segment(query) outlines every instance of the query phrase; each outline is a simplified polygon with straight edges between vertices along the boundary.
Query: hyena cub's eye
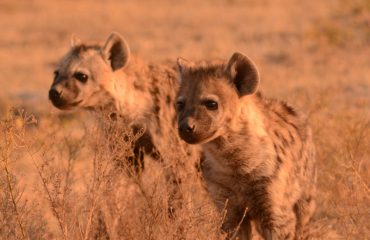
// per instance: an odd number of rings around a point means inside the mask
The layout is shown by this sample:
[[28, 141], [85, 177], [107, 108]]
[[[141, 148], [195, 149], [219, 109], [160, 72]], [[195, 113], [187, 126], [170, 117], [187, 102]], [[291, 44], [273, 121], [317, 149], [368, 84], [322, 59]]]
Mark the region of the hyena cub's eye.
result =
[[206, 100], [202, 103], [208, 110], [212, 110], [213, 111], [218, 109], [218, 103], [212, 100]]
[[75, 78], [79, 81], [83, 83], [84, 83], [88, 80], [88, 76], [85, 74], [80, 72], [76, 72], [74, 75], [74, 79]]
[[180, 100], [176, 102], [176, 107], [177, 111], [179, 111], [183, 110], [185, 106], [185, 102], [182, 100]]

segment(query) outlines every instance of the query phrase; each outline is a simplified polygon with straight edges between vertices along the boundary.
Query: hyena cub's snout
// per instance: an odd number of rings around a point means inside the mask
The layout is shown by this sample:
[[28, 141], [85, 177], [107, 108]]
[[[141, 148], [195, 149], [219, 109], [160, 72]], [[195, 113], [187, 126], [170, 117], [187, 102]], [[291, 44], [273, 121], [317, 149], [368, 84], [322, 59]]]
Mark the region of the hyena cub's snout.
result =
[[179, 134], [182, 139], [189, 143], [196, 143], [196, 136], [197, 132], [196, 131], [198, 130], [196, 125], [194, 119], [188, 117], [183, 119], [179, 122]]
[[[206, 105], [210, 103], [204, 103], [202, 100], [201, 103], [196, 103], [194, 107], [192, 103], [188, 103], [187, 105], [179, 98], [177, 102], [178, 122], [179, 130], [179, 136], [186, 142], [190, 144], [197, 144], [202, 142], [214, 136], [216, 131], [214, 127], [212, 116], [211, 114], [216, 114], [217, 109], [210, 110]], [[194, 108], [195, 110], [186, 109], [189, 104], [190, 109]]]
[[81, 103], [83, 101], [80, 99], [78, 99], [78, 95], [79, 91], [77, 84], [70, 81], [66, 82], [68, 80], [63, 80], [61, 81], [55, 80], [51, 87], [49, 91], [49, 99], [55, 107], [59, 108], [60, 109], [69, 109], [75, 107]]

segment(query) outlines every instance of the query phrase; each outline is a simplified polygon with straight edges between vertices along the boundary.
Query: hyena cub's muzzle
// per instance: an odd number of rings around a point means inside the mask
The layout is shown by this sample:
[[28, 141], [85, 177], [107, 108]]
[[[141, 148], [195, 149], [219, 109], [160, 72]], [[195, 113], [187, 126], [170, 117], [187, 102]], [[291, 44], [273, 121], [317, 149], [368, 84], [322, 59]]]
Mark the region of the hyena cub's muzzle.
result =
[[188, 143], [195, 143], [197, 142], [196, 131], [196, 127], [195, 123], [192, 119], [186, 118], [179, 123], [179, 134], [182, 139]]
[[210, 124], [205, 124], [190, 117], [189, 118], [179, 119], [179, 135], [183, 140], [189, 144], [197, 144], [202, 143], [213, 137], [216, 133], [210, 129]]
[[49, 99], [55, 107], [59, 108], [60, 109], [69, 109], [75, 107], [80, 104], [83, 100], [76, 100], [76, 94], [75, 94], [69, 90], [57, 85], [52, 85], [49, 91]]

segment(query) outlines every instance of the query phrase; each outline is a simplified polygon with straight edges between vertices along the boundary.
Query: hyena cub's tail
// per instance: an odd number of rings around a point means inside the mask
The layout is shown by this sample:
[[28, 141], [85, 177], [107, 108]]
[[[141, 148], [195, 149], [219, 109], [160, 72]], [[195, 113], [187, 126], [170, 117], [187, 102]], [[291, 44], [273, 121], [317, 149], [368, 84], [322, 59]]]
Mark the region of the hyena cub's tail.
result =
[[337, 232], [333, 227], [333, 221], [328, 219], [320, 219], [318, 220], [311, 220], [309, 224], [307, 224], [298, 234], [297, 232], [296, 240], [334, 240], [343, 239]]

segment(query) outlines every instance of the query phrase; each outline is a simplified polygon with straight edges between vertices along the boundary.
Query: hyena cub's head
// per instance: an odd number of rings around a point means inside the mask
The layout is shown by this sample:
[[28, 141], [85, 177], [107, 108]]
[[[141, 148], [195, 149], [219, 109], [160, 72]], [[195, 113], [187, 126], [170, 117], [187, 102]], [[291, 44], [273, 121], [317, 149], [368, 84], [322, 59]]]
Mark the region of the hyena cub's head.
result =
[[117, 33], [112, 33], [107, 40], [104, 46], [79, 44], [72, 44], [71, 48], [68, 53], [64, 56], [57, 66], [54, 72], [54, 79], [49, 92], [49, 98], [55, 107], [60, 109], [87, 108], [92, 108], [102, 106], [109, 104], [112, 100], [107, 87], [114, 77], [115, 72], [125, 67], [128, 62], [129, 54], [129, 49], [127, 44], [123, 38]]
[[191, 144], [204, 143], [211, 141], [221, 135], [226, 126], [232, 122], [240, 108], [241, 98], [256, 92], [259, 81], [259, 74], [253, 62], [243, 55], [239, 53], [234, 53], [229, 62], [225, 65], [196, 64], [180, 58], [178, 60], [181, 84], [177, 99], [177, 109], [179, 130], [179, 134], [182, 139]]

